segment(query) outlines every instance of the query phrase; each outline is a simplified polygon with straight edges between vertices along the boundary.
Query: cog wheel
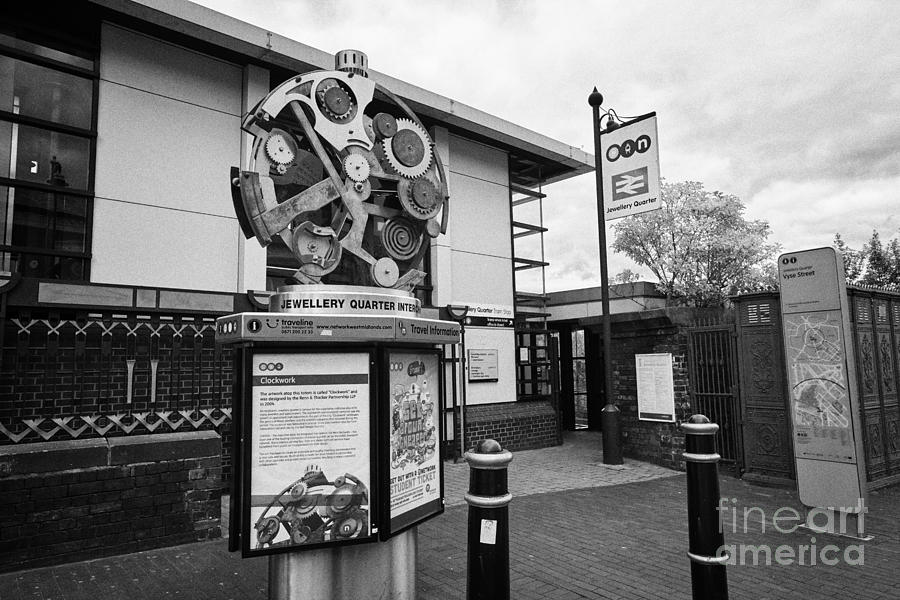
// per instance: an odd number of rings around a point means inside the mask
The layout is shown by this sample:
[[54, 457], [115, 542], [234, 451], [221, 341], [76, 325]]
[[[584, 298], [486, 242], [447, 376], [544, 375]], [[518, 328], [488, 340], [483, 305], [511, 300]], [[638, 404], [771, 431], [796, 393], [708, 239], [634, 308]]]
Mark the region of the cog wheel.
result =
[[261, 546], [269, 543], [273, 540], [280, 530], [281, 524], [278, 518], [269, 516], [256, 524], [257, 534], [257, 541]]
[[365, 182], [369, 178], [370, 172], [370, 165], [363, 155], [355, 153], [351, 153], [343, 159], [343, 167], [346, 174], [352, 181], [359, 183]]
[[398, 186], [398, 196], [401, 204], [408, 214], [418, 220], [428, 220], [437, 215], [443, 204], [443, 200], [437, 188], [431, 180], [424, 178], [412, 180], [401, 180]]
[[373, 279], [378, 286], [388, 288], [393, 287], [399, 279], [399, 268], [396, 262], [392, 259], [388, 257], [380, 257], [375, 264], [370, 266], [370, 273]]
[[272, 130], [265, 143], [266, 156], [276, 165], [288, 165], [294, 161], [297, 155], [297, 146], [290, 135], [286, 132], [277, 128]]
[[356, 103], [351, 92], [335, 78], [326, 78], [321, 81], [316, 89], [316, 98], [318, 107], [327, 118], [336, 123], [342, 123], [350, 121], [356, 115]]
[[348, 514], [335, 519], [332, 530], [334, 537], [340, 540], [356, 538], [363, 532], [367, 525], [368, 515], [367, 511], [357, 509], [352, 511]]
[[425, 174], [432, 163], [432, 143], [426, 131], [414, 121], [400, 117], [396, 122], [397, 132], [392, 137], [383, 139], [380, 144], [384, 154], [391, 168], [397, 173], [410, 179], [415, 179]]

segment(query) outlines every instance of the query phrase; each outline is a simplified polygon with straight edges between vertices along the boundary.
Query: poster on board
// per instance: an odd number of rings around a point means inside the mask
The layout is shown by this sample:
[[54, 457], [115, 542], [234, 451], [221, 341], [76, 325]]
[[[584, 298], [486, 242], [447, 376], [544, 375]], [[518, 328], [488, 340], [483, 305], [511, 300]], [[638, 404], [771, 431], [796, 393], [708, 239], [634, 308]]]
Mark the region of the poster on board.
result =
[[389, 444], [388, 469], [388, 499], [389, 503], [388, 534], [392, 535], [443, 510], [441, 461], [440, 456], [440, 394], [439, 363], [437, 354], [430, 350], [408, 351], [396, 351], [388, 352], [387, 362], [389, 366], [388, 389], [390, 408], [387, 415]]
[[366, 352], [337, 353], [257, 352], [252, 355], [247, 431], [249, 435], [249, 467], [244, 474], [245, 518], [242, 531], [244, 556], [328, 546], [373, 539], [371, 495], [372, 484], [370, 354]]
[[635, 354], [639, 420], [663, 422], [675, 422], [675, 407], [672, 353], [659, 353], [657, 354]]

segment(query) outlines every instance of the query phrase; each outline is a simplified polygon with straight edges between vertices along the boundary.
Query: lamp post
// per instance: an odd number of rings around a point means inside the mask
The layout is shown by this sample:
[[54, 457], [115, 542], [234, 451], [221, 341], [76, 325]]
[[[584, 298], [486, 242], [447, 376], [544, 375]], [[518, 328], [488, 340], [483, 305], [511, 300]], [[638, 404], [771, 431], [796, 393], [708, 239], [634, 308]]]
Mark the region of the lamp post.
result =
[[467, 383], [466, 378], [466, 371], [465, 322], [470, 307], [467, 305], [453, 305], [449, 304], [445, 307], [449, 317], [460, 324], [460, 366], [459, 370], [461, 379], [460, 389], [459, 426], [460, 443], [458, 452], [455, 457], [461, 456], [466, 452], [465, 443], [465, 408]]
[[[609, 289], [607, 259], [607, 246], [605, 226], [602, 169], [600, 115], [599, 109], [604, 99], [595, 86], [587, 101], [592, 108], [595, 154], [595, 170], [597, 197], [599, 245], [601, 276], [601, 292], [605, 405], [601, 411], [601, 423], [604, 464], [618, 465], [623, 463], [621, 446], [619, 442], [619, 410], [613, 401], [612, 384], [611, 329], [609, 305]], [[615, 123], [610, 120], [611, 128], [615, 128]]]

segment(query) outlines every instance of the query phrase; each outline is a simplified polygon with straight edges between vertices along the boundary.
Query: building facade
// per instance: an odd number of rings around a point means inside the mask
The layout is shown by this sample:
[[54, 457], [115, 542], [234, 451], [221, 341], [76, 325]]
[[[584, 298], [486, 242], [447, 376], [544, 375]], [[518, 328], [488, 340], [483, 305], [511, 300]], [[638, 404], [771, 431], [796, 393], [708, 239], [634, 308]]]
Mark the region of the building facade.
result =
[[[229, 169], [248, 157], [248, 136], [240, 131], [241, 117], [278, 84], [294, 74], [335, 67], [332, 55], [188, 2], [161, 0], [88, 0], [47, 5], [47, 11], [4, 6], [0, 26], [0, 258], [3, 327], [0, 393], [0, 446], [214, 429], [223, 435], [226, 478], [231, 414], [230, 353], [214, 344], [214, 318], [234, 312], [260, 309], [286, 273], [272, 254], [242, 235], [231, 200]], [[497, 377], [492, 381], [448, 382], [447, 432], [455, 436], [453, 408], [463, 384], [474, 434], [496, 435], [522, 447], [535, 441], [515, 431], [539, 420], [548, 431], [559, 432], [550, 386], [526, 387], [521, 381], [538, 373], [546, 379], [547, 353], [525, 348], [537, 338], [527, 333], [543, 316], [518, 304], [516, 270], [544, 266], [544, 261], [516, 257], [514, 232], [542, 232], [542, 226], [515, 222], [513, 203], [544, 199], [542, 185], [591, 171], [593, 157], [563, 143], [381, 73], [374, 64], [370, 76], [402, 98], [426, 125], [447, 172], [450, 198], [448, 234], [431, 241], [425, 284], [416, 289], [425, 316], [438, 317], [447, 304], [471, 306], [471, 315], [504, 315], [512, 319], [472, 319], [466, 330], [466, 349], [497, 355]], [[543, 303], [542, 289], [528, 300]]]

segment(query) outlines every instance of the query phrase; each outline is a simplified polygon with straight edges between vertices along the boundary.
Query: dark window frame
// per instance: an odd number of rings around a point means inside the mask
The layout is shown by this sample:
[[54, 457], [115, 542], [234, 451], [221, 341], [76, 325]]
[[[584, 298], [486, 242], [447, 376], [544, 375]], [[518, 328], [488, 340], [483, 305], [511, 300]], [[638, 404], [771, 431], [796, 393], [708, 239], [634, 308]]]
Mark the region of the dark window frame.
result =
[[88, 168], [86, 188], [62, 188], [44, 183], [0, 176], [0, 186], [14, 189], [24, 189], [47, 193], [55, 193], [84, 198], [84, 249], [81, 253], [50, 248], [4, 244], [0, 244], [0, 254], [7, 254], [16, 262], [17, 270], [21, 271], [24, 257], [31, 255], [55, 257], [61, 259], [79, 258], [82, 266], [79, 279], [59, 278], [73, 280], [90, 281], [92, 254], [92, 241], [98, 131], [97, 133], [100, 76], [99, 67], [99, 20], [96, 25], [96, 43], [91, 48], [92, 57], [88, 59], [85, 47], [74, 48], [64, 42], [51, 44], [45, 39], [32, 38], [27, 27], [23, 28], [24, 36], [18, 32], [2, 31], [5, 35], [54, 50], [63, 52], [93, 61], [93, 69], [88, 69], [29, 52], [0, 41], [0, 55], [90, 80], [91, 86], [90, 128], [84, 128], [0, 110], [0, 120], [19, 125], [32, 127], [82, 138], [88, 140]]

